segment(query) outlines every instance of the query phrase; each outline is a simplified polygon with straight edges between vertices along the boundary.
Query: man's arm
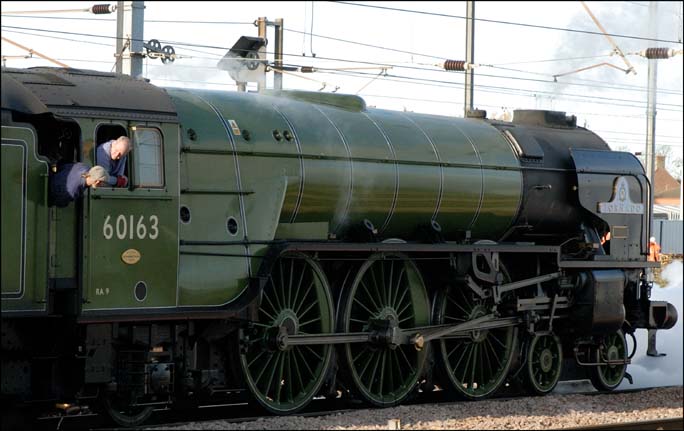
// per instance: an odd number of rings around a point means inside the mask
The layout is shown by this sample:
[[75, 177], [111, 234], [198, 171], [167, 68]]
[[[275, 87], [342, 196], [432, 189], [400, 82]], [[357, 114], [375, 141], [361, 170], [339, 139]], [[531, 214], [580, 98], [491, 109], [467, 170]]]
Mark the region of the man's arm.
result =
[[112, 161], [112, 165], [116, 163], [116, 167], [112, 169], [113, 170], [108, 172], [113, 176], [123, 176], [124, 174], [125, 169], [127, 160], [127, 156], [122, 156], [117, 162], [119, 163]]

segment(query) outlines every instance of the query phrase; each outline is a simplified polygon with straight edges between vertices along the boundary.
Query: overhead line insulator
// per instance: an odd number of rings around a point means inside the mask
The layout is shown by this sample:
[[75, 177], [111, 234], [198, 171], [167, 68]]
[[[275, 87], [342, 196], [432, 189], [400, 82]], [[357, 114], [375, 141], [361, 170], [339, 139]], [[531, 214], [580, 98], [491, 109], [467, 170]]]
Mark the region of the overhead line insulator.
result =
[[647, 48], [647, 49], [640, 51], [639, 55], [648, 59], [665, 59], [673, 57], [680, 52], [680, 55], [682, 50], [678, 51], [671, 48]]
[[457, 60], [445, 60], [444, 65], [443, 63], [443, 68], [448, 71], [464, 71], [472, 69], [475, 65], [465, 61]]
[[90, 12], [94, 14], [108, 14], [112, 13], [116, 11], [116, 5], [110, 4], [97, 4], [99, 5], [94, 5], [90, 8]]

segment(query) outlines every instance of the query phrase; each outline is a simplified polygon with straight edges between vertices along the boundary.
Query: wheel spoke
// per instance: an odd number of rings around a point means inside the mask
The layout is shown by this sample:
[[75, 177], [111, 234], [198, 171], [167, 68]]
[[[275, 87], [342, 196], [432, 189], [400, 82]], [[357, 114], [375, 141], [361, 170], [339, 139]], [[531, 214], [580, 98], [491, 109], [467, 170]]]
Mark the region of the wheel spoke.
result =
[[378, 268], [380, 272], [380, 277], [382, 286], [382, 290], [383, 294], [384, 304], [389, 304], [387, 288], [387, 286], [385, 282], [385, 262], [383, 259], [378, 266]]
[[[272, 311], [276, 312], [281, 309], [280, 308], [276, 308], [273, 304], [270, 298], [268, 293], [269, 289], [267, 288], [268, 286], [263, 290], [263, 296], [269, 304], [271, 307]], [[262, 305], [261, 309], [263, 309], [263, 302]]]
[[278, 375], [278, 379], [276, 382], [276, 393], [275, 400], [280, 403], [282, 388], [284, 383], [289, 385], [289, 383], [283, 381], [284, 373], [284, 365], [286, 357], [285, 352], [281, 354], [281, 358], [279, 368]]
[[365, 293], [372, 303], [373, 307], [378, 311], [380, 311], [381, 307], [377, 304], [373, 296], [370, 292], [368, 288], [362, 279], [361, 281], [360, 279], [360, 285], [364, 290]]
[[304, 267], [303, 268], [300, 272], [300, 276], [295, 291], [295, 295], [290, 304], [290, 308], [294, 309], [295, 304], [297, 304], [298, 295], [299, 295], [301, 288], [302, 283], [304, 279], [305, 274], [307, 273], [306, 268], [306, 263], [304, 263]]
[[397, 313], [397, 316], [400, 316], [413, 304], [409, 301], [402, 309], [402, 310]]
[[401, 353], [402, 357], [405, 361], [411, 371], [411, 373], [414, 373], [415, 372], [415, 368], [414, 366], [408, 358], [404, 350], [404, 346], [399, 346], [397, 350]]
[[308, 350], [315, 356], [320, 360], [324, 359], [308, 345], [303, 346]]
[[297, 305], [297, 307], [295, 310], [295, 314], [299, 315], [299, 311], [303, 305], [306, 301], [307, 296], [308, 298], [309, 293], [314, 286], [316, 281], [312, 279], [304, 295], [301, 300], [301, 303]]
[[[406, 270], [405, 266], [402, 266], [402, 268], [398, 277], [396, 285], [397, 286], [396, 290], [396, 294], [393, 301], [391, 303], [392, 308], [396, 309], [400, 305], [404, 298], [406, 293], [408, 292], [408, 287], [403, 289], [401, 288], [403, 287], [401, 283], [402, 280], [406, 272]], [[403, 290], [403, 294], [398, 303], [397, 300], [400, 290]]]
[[485, 359], [483, 362], [483, 366], [486, 360], [488, 375], [489, 376], [493, 376], [494, 374], [494, 368], [492, 365], [490, 355], [488, 349], [488, 345], [484, 343], [482, 345], [482, 352]]
[[370, 350], [365, 344], [358, 354], [354, 355], [352, 360], [355, 364], [361, 356], [365, 353], [369, 352]]
[[407, 317], [398, 321], [400, 328], [402, 323], [410, 320], [414, 318], [414, 315], [412, 313]]
[[[396, 310], [402, 304], [405, 298], [409, 291], [409, 290], [408, 286], [407, 288], [403, 289], [402, 295], [398, 302], [397, 303], [395, 307], [393, 304], [393, 308]], [[410, 303], [410, 298], [409, 301]]]
[[[378, 357], [378, 359], [374, 360], [374, 364], [372, 373], [371, 374], [371, 378], [366, 386], [367, 386], [368, 389], [372, 391], [372, 385], [376, 378], [376, 374], [377, 370], [380, 360], [380, 358]], [[381, 356], [381, 352], [377, 352], [377, 356], [380, 356]], [[373, 357], [375, 358], [375, 354]]]
[[355, 303], [359, 305], [368, 312], [369, 316], [374, 316], [375, 313], [374, 313], [370, 310], [360, 301], [355, 297], [353, 300], [354, 302]]
[[463, 316], [467, 316], [469, 315], [469, 311], [467, 311], [454, 299], [451, 296], [447, 295], [446, 297], [448, 302], [449, 302], [454, 305], [458, 308], [463, 312]]
[[279, 292], [276, 292], [277, 295], [280, 294], [282, 295], [282, 300], [283, 308], [286, 308], [287, 305], [286, 300], [285, 287], [284, 282], [285, 284], [285, 278], [283, 272], [283, 265], [282, 260], [281, 258], [278, 262], [279, 271], [280, 277], [280, 288]]
[[[318, 305], [317, 301], [312, 301], [312, 303], [308, 306], [306, 310], [300, 313], [297, 313], [298, 318], [300, 318], [300, 319], [306, 315], [309, 311], [313, 309], [314, 306]], [[300, 326], [303, 326], [303, 324], [300, 324]]]
[[447, 359], [451, 357], [451, 356], [458, 348], [463, 347], [464, 347], [464, 344], [462, 343], [455, 343], [455, 346], [449, 352], [446, 356]]
[[475, 373], [477, 365], [477, 355], [479, 348], [478, 344], [474, 344], [473, 347], [473, 356], [471, 372], [470, 379], [470, 387], [472, 391], [473, 389], [473, 385], [475, 381]]
[[387, 349], [383, 349], [382, 353], [381, 366], [381, 370], [379, 384], [379, 389], [378, 393], [383, 394], [384, 384], [385, 370], [387, 351]]
[[390, 267], [388, 285], [388, 296], [386, 304], [390, 307], [392, 303], [393, 289], [393, 280], [394, 264], [394, 260], [390, 260], [389, 265]]
[[273, 279], [272, 275], [269, 275], [269, 278], [273, 287], [273, 291], [275, 300], [278, 307], [273, 309], [275, 310], [281, 310], [284, 308], [280, 301], [278, 293], [278, 289], [274, 280]]
[[262, 350], [248, 363], [248, 367], [251, 367], [254, 362], [264, 354], [267, 352]]
[[467, 294], [465, 289], [458, 289], [458, 291], [461, 295], [464, 301], [464, 304], [470, 308], [471, 311], [475, 306], [472, 301], [472, 300], [468, 298], [468, 294]]
[[470, 363], [472, 358], [472, 354], [474, 349], [472, 342], [468, 347], [468, 353], [466, 362], [464, 367], [463, 368], [463, 373], [460, 380], [461, 383], [464, 383], [465, 381], [466, 376], [469, 370]]
[[487, 339], [484, 341], [487, 343], [491, 350], [496, 360], [496, 362], [500, 364], [501, 362], [501, 360], [494, 346], [491, 342], [488, 336]]
[[291, 351], [287, 351], [286, 354], [287, 365], [286, 372], [286, 377], [285, 384], [287, 388], [288, 400], [290, 403], [294, 398], [293, 391], [293, 387], [294, 383], [292, 374]]
[[296, 354], [298, 350], [294, 349], [291, 351], [291, 355], [293, 362], [294, 360], [294, 370], [297, 376], [297, 380], [299, 384], [299, 390], [298, 392], [304, 391], [305, 387], [300, 370], [299, 360], [298, 359]]
[[393, 391], [395, 388], [395, 373], [400, 381], [402, 375], [397, 353], [395, 349], [394, 351], [389, 351], [389, 367], [390, 365], [389, 382], [390, 387]]
[[493, 331], [489, 331], [492, 336], [491, 338], [495, 341], [504, 349], [506, 349], [506, 345], [501, 341]]
[[311, 369], [309, 365], [309, 361], [304, 357], [304, 353], [299, 349], [296, 347], [292, 350], [294, 351], [300, 355], [302, 362], [307, 369], [307, 370], [309, 373], [309, 375], [314, 375], [314, 373]]
[[319, 318], [316, 318], [309, 320], [305, 322], [300, 323], [300, 326], [306, 326], [312, 323], [321, 321], [321, 319]]
[[264, 373], [268, 368], [268, 366], [273, 358], [275, 357], [275, 355], [271, 353], [269, 353], [269, 357], [264, 366], [261, 370], [258, 376], [256, 377], [255, 382], [258, 384], [261, 380], [261, 378]]
[[362, 380], [369, 366], [373, 361], [374, 355], [378, 352], [374, 351], [370, 351], [370, 354], [368, 359], [365, 364], [365, 365], [359, 374], [359, 375]]
[[275, 375], [276, 370], [280, 361], [280, 353], [277, 353], [274, 355], [276, 358], [274, 365], [271, 368], [271, 373], [269, 378], [267, 381], [268, 385], [264, 391], [265, 396], [269, 396], [270, 389]]
[[379, 303], [383, 304], [383, 295], [380, 291], [379, 289], [380, 287], [377, 281], [375, 272], [373, 268], [374, 268], [375, 264], [373, 264], [368, 268], [367, 273], [371, 273], [370, 274], [372, 281], [372, 285], [376, 290], [378, 294], [379, 298]]
[[[259, 311], [265, 314], [270, 320], [269, 324], [270, 323], [273, 322], [276, 318], [272, 315], [267, 312], [262, 308], [260, 308]], [[269, 327], [271, 326], [269, 325], [268, 325]]]

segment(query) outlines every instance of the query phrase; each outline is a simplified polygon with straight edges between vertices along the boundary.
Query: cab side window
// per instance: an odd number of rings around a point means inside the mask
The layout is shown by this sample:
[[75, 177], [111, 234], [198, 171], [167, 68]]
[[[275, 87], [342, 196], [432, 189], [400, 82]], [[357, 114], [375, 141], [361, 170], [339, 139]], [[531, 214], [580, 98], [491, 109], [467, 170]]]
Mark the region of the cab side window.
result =
[[164, 187], [163, 154], [162, 135], [158, 129], [150, 128], [136, 127], [133, 136], [133, 185], [136, 187], [159, 188]]
[[[98, 157], [98, 149], [104, 144], [112, 140], [115, 140], [121, 136], [129, 136], [125, 127], [118, 124], [99, 124], [96, 130], [95, 147], [92, 149], [93, 153], [93, 164], [98, 164], [103, 162]], [[129, 172], [128, 163], [124, 168], [123, 175], [130, 176]]]

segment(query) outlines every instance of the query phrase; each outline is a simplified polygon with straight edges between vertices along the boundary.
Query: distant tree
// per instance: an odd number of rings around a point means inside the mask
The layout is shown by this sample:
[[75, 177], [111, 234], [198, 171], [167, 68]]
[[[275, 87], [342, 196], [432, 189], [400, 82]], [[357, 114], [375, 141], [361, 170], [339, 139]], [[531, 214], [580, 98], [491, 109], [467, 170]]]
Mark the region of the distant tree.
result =
[[666, 170], [671, 174], [673, 178], [678, 179], [680, 182], [682, 179], [682, 166], [683, 162], [682, 158], [681, 153], [675, 155], [671, 146], [657, 146], [656, 151], [657, 155], [664, 155], [666, 158]]

